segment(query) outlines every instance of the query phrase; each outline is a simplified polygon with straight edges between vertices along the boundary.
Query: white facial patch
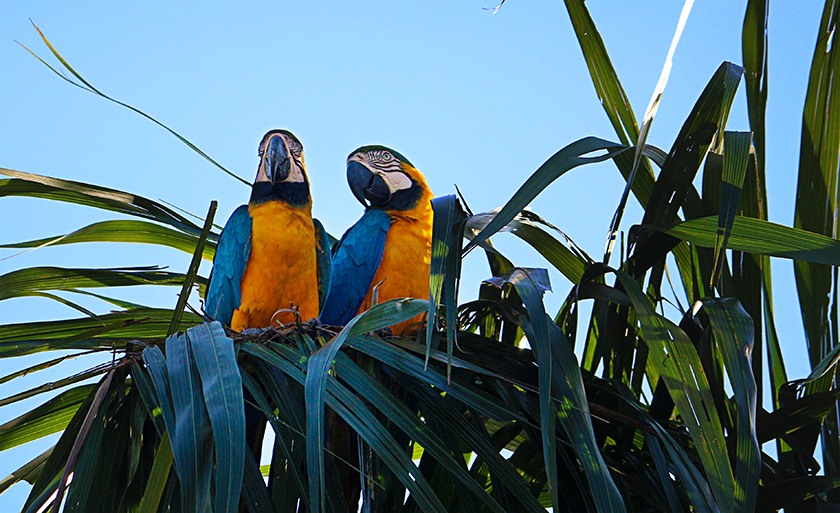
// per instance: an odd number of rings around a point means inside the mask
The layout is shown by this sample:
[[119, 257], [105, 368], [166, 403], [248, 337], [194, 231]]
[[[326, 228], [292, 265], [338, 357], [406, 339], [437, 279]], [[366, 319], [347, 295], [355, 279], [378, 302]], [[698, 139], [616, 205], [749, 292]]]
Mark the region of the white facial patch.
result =
[[411, 179], [405, 174], [401, 172], [383, 172], [378, 170], [373, 172], [384, 180], [392, 194], [400, 190], [404, 190], [409, 189], [412, 185]]
[[290, 183], [300, 183], [304, 182], [303, 172], [296, 158], [291, 159], [290, 172], [287, 178], [281, 182]]
[[269, 182], [271, 181], [268, 175], [266, 170], [265, 159], [261, 158], [256, 179], [256, 182]]

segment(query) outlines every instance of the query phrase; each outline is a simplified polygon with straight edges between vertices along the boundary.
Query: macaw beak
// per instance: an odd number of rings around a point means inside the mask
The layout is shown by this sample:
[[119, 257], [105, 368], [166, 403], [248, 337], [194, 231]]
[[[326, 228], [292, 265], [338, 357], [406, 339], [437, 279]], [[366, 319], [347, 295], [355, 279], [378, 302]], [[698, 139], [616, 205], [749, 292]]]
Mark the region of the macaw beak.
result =
[[390, 199], [391, 193], [387, 183], [380, 175], [372, 173], [367, 167], [358, 162], [353, 161], [348, 163], [347, 172], [348, 183], [353, 193], [357, 200], [367, 207], [369, 202], [370, 206], [377, 207], [384, 207]]
[[291, 161], [285, 143], [281, 137], [277, 136], [271, 138], [264, 155], [265, 168], [266, 174], [272, 183], [278, 183], [287, 179], [290, 173], [291, 167]]

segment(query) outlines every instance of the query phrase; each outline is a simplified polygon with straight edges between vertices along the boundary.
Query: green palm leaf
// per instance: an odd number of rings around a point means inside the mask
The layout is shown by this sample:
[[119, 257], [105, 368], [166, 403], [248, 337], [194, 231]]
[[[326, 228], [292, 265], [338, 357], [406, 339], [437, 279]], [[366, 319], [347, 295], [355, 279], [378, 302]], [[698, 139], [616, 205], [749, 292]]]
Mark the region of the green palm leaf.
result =
[[33, 22], [33, 25], [38, 32], [44, 42], [53, 54], [60, 62], [79, 82], [74, 81], [55, 69], [40, 57], [24, 46], [24, 48], [62, 79], [88, 92], [92, 93], [126, 108], [146, 118], [166, 130], [216, 167], [237, 180], [249, 186], [251, 183], [239, 177], [222, 166], [207, 155], [185, 138], [164, 124], [147, 114], [127, 104], [109, 97], [101, 92], [88, 82], [74, 69], [69, 64], [50, 43], [37, 26]]
[[[178, 231], [145, 221], [131, 220], [113, 220], [95, 223], [79, 229], [68, 234], [18, 243], [0, 244], [0, 248], [18, 249], [92, 242], [111, 242], [138, 243], [160, 245], [174, 248], [185, 252], [192, 253], [198, 241], [198, 237], [186, 232]], [[204, 250], [202, 256], [205, 260], [212, 260], [215, 253], [215, 243], [209, 243]], [[211, 234], [214, 238], [218, 239], [218, 234]]]
[[[840, 52], [832, 42], [840, 12], [840, 4], [826, 1], [819, 30], [810, 72], [804, 108], [794, 222], [795, 227], [834, 238], [840, 236], [834, 219], [838, 204], [838, 163], [840, 159], [840, 94], [833, 90], [832, 72], [840, 67]], [[836, 285], [837, 269], [815, 262], [795, 262], [794, 271], [807, 344], [809, 361], [813, 369], [837, 342], [837, 332], [840, 321], [836, 307], [839, 292]], [[823, 435], [823, 458], [827, 468], [836, 469], [840, 464], [840, 441], [833, 434], [840, 426], [840, 413], [836, 409], [826, 420]], [[816, 391], [824, 391], [833, 386], [828, 378], [809, 385]]]
[[0, 180], [0, 197], [9, 196], [31, 197], [73, 203], [97, 208], [156, 221], [166, 224], [185, 232], [200, 235], [201, 228], [168, 207], [143, 197], [99, 186], [0, 168], [0, 174], [13, 177], [12, 179]]
[[5, 450], [60, 431], [66, 427], [82, 403], [96, 387], [95, 385], [83, 385], [62, 393], [23, 415], [0, 426], [0, 450]]
[[[0, 276], [0, 300], [29, 295], [30, 293], [48, 290], [70, 290], [78, 288], [147, 285], [182, 285], [185, 274], [162, 271], [156, 266], [145, 267], [93, 269], [47, 267], [36, 267], [17, 270]], [[202, 278], [200, 282], [206, 286], [206, 281]]]
[[587, 400], [583, 392], [583, 382], [576, 358], [563, 334], [545, 313], [541, 298], [543, 291], [539, 289], [531, 273], [521, 269], [515, 269], [510, 274], [510, 280], [523, 300], [529, 313], [530, 322], [524, 326], [530, 344], [535, 350], [539, 370], [540, 410], [543, 450], [549, 486], [553, 495], [552, 502], [556, 509], [560, 505], [555, 486], [557, 481], [555, 424], [557, 419], [574, 445], [587, 476], [598, 511], [624, 511], [624, 505], [619, 492], [597, 446], [588, 412]]
[[754, 345], [753, 321], [736, 300], [728, 299], [707, 301], [703, 302], [704, 310], [709, 315], [711, 331], [716, 341], [734, 393], [737, 407], [737, 419], [735, 481], [740, 485], [735, 488], [735, 511], [754, 511], [758, 493], [760, 475], [761, 453], [756, 431], [757, 388], [755, 378], [753, 374], [751, 358]]
[[696, 350], [683, 330], [655, 312], [652, 305], [639, 286], [628, 274], [618, 271], [616, 276], [627, 292], [638, 315], [649, 351], [648, 361], [657, 369], [681, 415], [683, 422], [687, 425], [707, 475], [718, 506], [723, 511], [732, 511], [733, 505], [728, 502], [734, 496], [735, 482], [730, 466], [722, 428], [706, 378]]
[[[734, 218], [728, 245], [730, 249], [744, 252], [792, 259], [797, 261], [833, 265], [840, 265], [840, 243], [835, 239], [800, 229], [788, 227], [759, 219], [738, 216]], [[692, 220], [672, 226], [652, 226], [651, 228], [702, 247], [714, 248], [718, 230], [718, 216], [711, 216]]]
[[[324, 407], [328, 373], [336, 354], [346, 339], [356, 333], [362, 333], [393, 325], [423, 312], [428, 306], [426, 302], [415, 300], [391, 300], [375, 306], [369, 310], [355, 317], [330, 343], [310, 357], [307, 367], [306, 384], [307, 426], [307, 458], [309, 474], [310, 502], [312, 509], [317, 511], [324, 502], [325, 492], [321, 485], [325, 479], [324, 446]], [[348, 422], [351, 420], [343, 416]]]

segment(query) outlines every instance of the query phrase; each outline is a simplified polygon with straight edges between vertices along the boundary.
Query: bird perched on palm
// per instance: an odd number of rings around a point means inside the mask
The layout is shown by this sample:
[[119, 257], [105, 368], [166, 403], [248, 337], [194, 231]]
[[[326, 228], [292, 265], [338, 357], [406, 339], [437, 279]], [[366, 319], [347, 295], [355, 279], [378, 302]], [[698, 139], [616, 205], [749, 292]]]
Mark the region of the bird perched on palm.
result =
[[[400, 153], [384, 146], [364, 146], [352, 152], [347, 161], [347, 179], [353, 194], [367, 208], [362, 218], [347, 230], [333, 251], [330, 287], [320, 318], [322, 323], [332, 325], [344, 325], [357, 314], [370, 308], [372, 303], [405, 297], [428, 299], [433, 215], [431, 204], [432, 194], [423, 175]], [[392, 327], [394, 333], [404, 334], [421, 320], [419, 316]]]
[[304, 321], [316, 317], [328, 287], [329, 273], [329, 243], [322, 225], [310, 215], [312, 205], [301, 143], [291, 132], [284, 130], [271, 130], [263, 137], [258, 150], [260, 160], [249, 203], [238, 207], [225, 224], [216, 252], [206, 298], [205, 310], [208, 315], [238, 331], [248, 328], [264, 328], [276, 323], [294, 322], [296, 312]]

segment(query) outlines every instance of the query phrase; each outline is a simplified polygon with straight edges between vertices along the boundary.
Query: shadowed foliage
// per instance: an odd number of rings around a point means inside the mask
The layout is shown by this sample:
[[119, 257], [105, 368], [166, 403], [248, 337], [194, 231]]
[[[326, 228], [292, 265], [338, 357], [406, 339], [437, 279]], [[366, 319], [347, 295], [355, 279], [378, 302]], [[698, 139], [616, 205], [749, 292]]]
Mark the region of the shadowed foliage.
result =
[[[837, 389], [834, 375], [838, 356], [837, 279], [840, 245], [832, 217], [837, 201], [839, 97], [828, 78], [838, 55], [831, 44], [840, 5], [827, 0], [805, 102], [795, 224], [792, 228], [768, 222], [764, 122], [767, 91], [767, 1], [749, 0], [743, 23], [743, 65], [725, 62], [701, 80], [707, 84], [668, 151], [640, 144], [640, 159], [634, 163], [640, 128], [584, 0], [565, 1], [598, 95], [617, 134], [565, 142], [501, 207], [474, 214], [454, 195], [436, 197], [429, 301], [406, 298], [383, 302], [340, 327], [298, 322], [239, 334], [187, 307], [191, 291], [204, 295], [207, 279], [198, 274], [200, 261], [214, 258], [214, 201], [201, 227], [167, 206], [123, 191], [0, 168], [0, 196], [25, 196], [80, 204], [138, 218], [101, 221], [69, 233], [32, 241], [4, 241], [0, 247], [21, 249], [105, 241], [163, 245], [194, 255], [184, 273], [155, 266], [86, 269], [58, 267], [21, 268], [0, 276], [0, 301], [40, 295], [80, 311], [78, 319], [0, 325], [0, 358], [44, 353], [40, 362], [0, 378], [0, 384], [49, 369], [69, 358], [86, 358], [90, 368], [0, 400], [0, 407], [53, 391], [39, 406], [0, 427], [0, 451], [61, 432], [57, 444], [0, 481], [0, 493], [21, 480], [33, 485], [22, 510], [153, 512], [165, 511], [342, 512], [353, 509], [358, 489], [362, 511], [397, 512], [680, 511], [834, 511], [840, 503]], [[595, 261], [552, 223], [552, 215], [525, 209], [534, 199], [575, 167], [613, 163], [644, 211], [617, 262]], [[787, 376], [774, 323], [769, 258], [793, 259], [812, 374], [793, 381]], [[264, 414], [274, 436], [270, 462], [262, 466], [245, 447], [245, 402]], [[179, 300], [170, 311], [120, 300], [117, 286], [181, 286]], [[513, 234], [544, 257], [545, 269], [518, 267], [493, 246], [493, 239]], [[542, 295], [551, 288], [547, 268], [559, 272], [573, 283], [559, 312], [547, 312]], [[483, 251], [490, 267], [482, 284], [464, 284], [460, 279], [463, 257], [471, 251]], [[743, 79], [751, 132], [726, 131], [726, 122]], [[385, 328], [425, 312], [427, 324], [412, 337], [392, 336]], [[83, 79], [44, 39], [75, 85], [114, 102]], [[79, 295], [99, 297], [115, 311], [100, 315], [71, 300]], [[476, 300], [457, 302], [462, 285], [479, 288]], [[211, 161], [188, 141], [149, 116], [116, 101], [156, 122]], [[666, 317], [662, 305], [676, 302], [679, 315]], [[581, 302], [591, 302], [591, 316], [581, 319]]]

